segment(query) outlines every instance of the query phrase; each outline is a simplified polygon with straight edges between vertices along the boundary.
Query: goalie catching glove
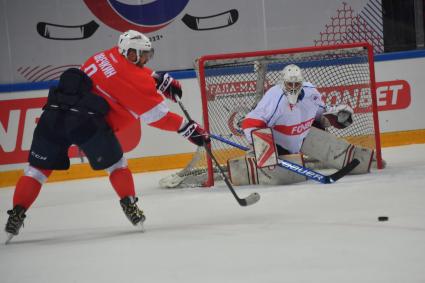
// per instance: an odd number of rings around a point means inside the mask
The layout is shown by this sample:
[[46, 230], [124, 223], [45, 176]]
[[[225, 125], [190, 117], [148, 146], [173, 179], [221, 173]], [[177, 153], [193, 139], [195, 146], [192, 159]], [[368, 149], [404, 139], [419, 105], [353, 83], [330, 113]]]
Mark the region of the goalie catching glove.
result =
[[352, 114], [354, 113], [353, 109], [349, 106], [344, 104], [340, 104], [342, 105], [328, 106], [326, 107], [326, 111], [327, 112], [323, 113], [321, 122], [322, 126], [326, 128], [330, 126], [332, 126], [339, 129], [345, 128], [349, 126], [353, 123]]
[[161, 93], [168, 99], [173, 100], [171, 101], [176, 102], [176, 97], [177, 95], [180, 99], [182, 96], [182, 91], [181, 84], [167, 73], [160, 74], [156, 73], [153, 73], [152, 76], [155, 79], [156, 83], [157, 90]]
[[191, 120], [185, 124], [178, 132], [180, 134], [194, 144], [198, 146], [202, 146], [209, 143], [210, 139], [207, 134], [205, 130], [197, 123]]

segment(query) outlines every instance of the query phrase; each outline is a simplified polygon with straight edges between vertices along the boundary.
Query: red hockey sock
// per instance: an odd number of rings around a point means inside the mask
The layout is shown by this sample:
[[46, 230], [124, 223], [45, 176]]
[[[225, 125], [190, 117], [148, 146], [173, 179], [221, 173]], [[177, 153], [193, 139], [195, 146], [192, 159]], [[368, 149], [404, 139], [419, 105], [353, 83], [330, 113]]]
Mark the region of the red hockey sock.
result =
[[133, 179], [131, 171], [127, 168], [122, 168], [114, 170], [110, 175], [109, 178], [112, 185], [114, 189], [121, 199], [128, 196], [135, 196], [134, 182]]
[[[15, 188], [13, 199], [13, 207], [19, 205], [27, 209], [31, 206], [37, 197], [41, 189], [42, 184], [39, 181], [32, 177], [23, 175], [18, 181]], [[53, 170], [38, 169], [37, 167], [36, 170], [40, 171], [44, 176], [49, 177], [52, 171]]]
[[18, 181], [15, 190], [13, 198], [13, 208], [17, 205], [23, 206], [26, 210], [30, 207], [37, 197], [41, 189], [41, 184], [35, 179], [31, 177], [26, 176], [22, 176]]

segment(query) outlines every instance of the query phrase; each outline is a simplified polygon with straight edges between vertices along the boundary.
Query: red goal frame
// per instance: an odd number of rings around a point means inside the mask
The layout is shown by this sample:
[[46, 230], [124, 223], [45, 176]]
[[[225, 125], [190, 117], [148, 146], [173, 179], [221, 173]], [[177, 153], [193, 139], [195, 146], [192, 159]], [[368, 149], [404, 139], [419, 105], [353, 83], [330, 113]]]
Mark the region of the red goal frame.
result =
[[[372, 99], [373, 125], [374, 123], [375, 134], [376, 156], [378, 169], [382, 169], [382, 162], [381, 145], [378, 114], [376, 88], [373, 46], [366, 42], [359, 42], [357, 43], [332, 45], [326, 46], [316, 46], [296, 48], [269, 50], [249, 52], [231, 53], [224, 54], [206, 55], [199, 58], [197, 64], [199, 75], [200, 93], [201, 91], [202, 101], [203, 124], [206, 131], [210, 133], [210, 125], [207, 102], [207, 94], [205, 76], [205, 62], [214, 60], [238, 58], [243, 58], [263, 56], [269, 56], [279, 54], [291, 54], [305, 52], [323, 51], [327, 50], [346, 49], [360, 47], [367, 49], [367, 53], [370, 78], [370, 86]], [[211, 158], [207, 157], [208, 175], [208, 179], [204, 184], [204, 186], [211, 186], [214, 184], [213, 167]]]

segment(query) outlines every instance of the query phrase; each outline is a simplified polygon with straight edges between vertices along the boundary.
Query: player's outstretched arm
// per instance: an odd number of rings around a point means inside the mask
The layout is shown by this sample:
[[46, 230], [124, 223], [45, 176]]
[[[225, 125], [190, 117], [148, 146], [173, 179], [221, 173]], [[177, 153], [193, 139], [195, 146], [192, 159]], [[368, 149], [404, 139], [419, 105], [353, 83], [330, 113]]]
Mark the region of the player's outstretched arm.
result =
[[206, 143], [211, 142], [205, 130], [197, 123], [192, 120], [188, 121], [179, 115], [175, 113], [171, 112], [167, 112], [162, 118], [148, 124], [151, 126], [163, 130], [170, 131], [174, 131], [180, 134], [194, 144], [198, 146], [202, 146]]

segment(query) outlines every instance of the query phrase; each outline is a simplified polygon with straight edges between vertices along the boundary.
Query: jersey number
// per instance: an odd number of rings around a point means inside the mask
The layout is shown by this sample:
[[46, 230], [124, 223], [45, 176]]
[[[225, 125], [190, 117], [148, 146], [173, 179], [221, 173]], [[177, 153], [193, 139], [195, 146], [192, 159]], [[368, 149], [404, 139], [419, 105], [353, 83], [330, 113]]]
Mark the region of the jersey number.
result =
[[90, 77], [95, 73], [96, 73], [98, 69], [96, 65], [97, 64], [92, 63], [94, 64], [89, 65], [88, 67], [84, 69], [84, 72]]

